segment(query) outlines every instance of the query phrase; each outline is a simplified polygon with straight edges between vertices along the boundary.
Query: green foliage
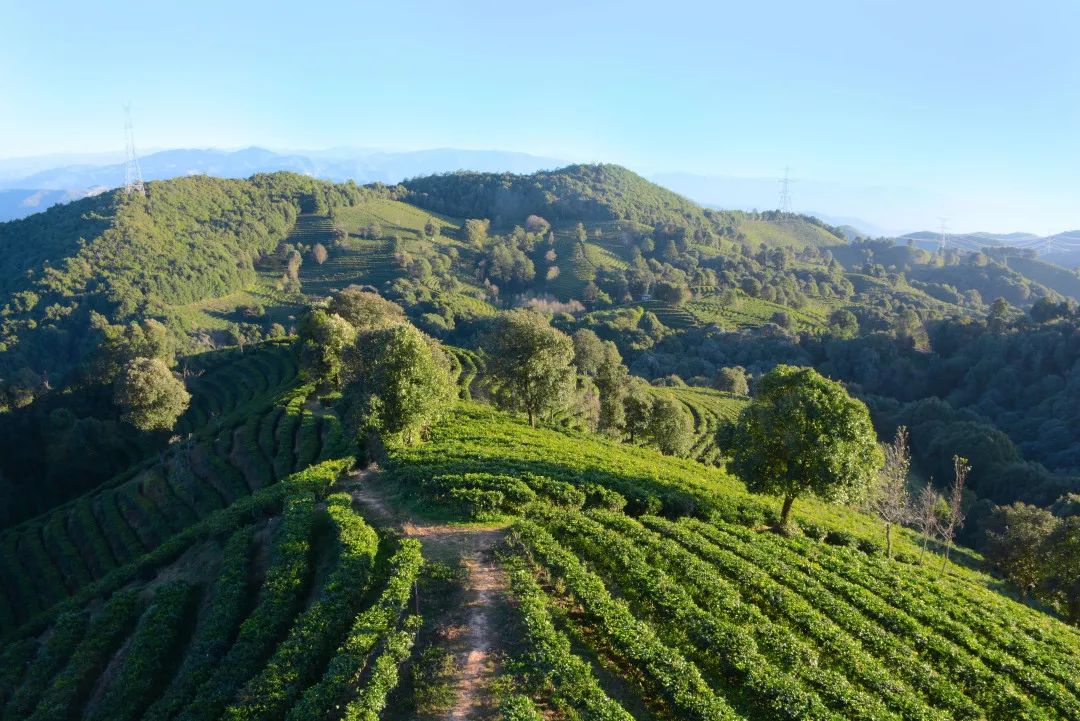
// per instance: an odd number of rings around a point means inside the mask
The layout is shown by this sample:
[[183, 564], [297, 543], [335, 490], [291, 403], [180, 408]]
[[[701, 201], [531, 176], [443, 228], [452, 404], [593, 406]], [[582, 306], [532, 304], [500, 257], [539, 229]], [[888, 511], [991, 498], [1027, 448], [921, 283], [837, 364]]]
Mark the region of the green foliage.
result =
[[137, 593], [127, 590], [116, 593], [91, 622], [82, 640], [73, 650], [65, 668], [53, 678], [33, 713], [28, 718], [34, 721], [59, 721], [69, 718], [77, 712], [91, 690], [94, 681], [122, 640], [137, 616]]
[[426, 427], [444, 411], [453, 394], [453, 388], [449, 375], [449, 363], [438, 345], [410, 324], [403, 323], [391, 327], [362, 333], [358, 338], [347, 378], [347, 393], [356, 397], [362, 426], [377, 433], [401, 437], [407, 443], [415, 442]]
[[326, 579], [319, 600], [295, 619], [287, 637], [278, 645], [264, 668], [242, 688], [221, 718], [231, 721], [281, 717], [310, 682], [313, 670], [321, 667], [332, 652], [337, 639], [344, 633], [368, 584], [378, 544], [378, 538], [373, 529], [351, 510], [351, 498], [347, 493], [329, 495], [325, 503], [337, 536], [338, 558], [331, 575]]
[[387, 637], [383, 650], [374, 661], [372, 672], [367, 684], [354, 699], [347, 704], [342, 718], [346, 721], [377, 721], [380, 713], [385, 706], [388, 694], [398, 683], [398, 667], [409, 655], [421, 622], [419, 616], [410, 616], [404, 622], [401, 630], [392, 633]]
[[405, 538], [400, 541], [398, 549], [390, 559], [388, 580], [379, 597], [372, 606], [357, 616], [344, 641], [330, 661], [320, 681], [310, 686], [286, 716], [287, 721], [313, 721], [324, 718], [343, 701], [352, 681], [360, 675], [372, 650], [395, 626], [405, 609], [423, 564], [419, 541]]
[[122, 410], [122, 420], [144, 431], [170, 430], [189, 405], [191, 396], [186, 390], [182, 381], [176, 378], [161, 360], [154, 358], [136, 358], [126, 364], [116, 382], [114, 401]]
[[983, 550], [985, 559], [1025, 595], [1035, 588], [1041, 579], [1047, 540], [1057, 525], [1057, 520], [1049, 511], [1018, 502], [1008, 506], [997, 506], [985, 526], [986, 542]]
[[646, 430], [646, 437], [663, 453], [668, 455], [685, 456], [689, 451], [692, 439], [692, 420], [682, 405], [671, 397], [658, 397], [654, 400]]
[[667, 223], [708, 225], [708, 221], [702, 209], [684, 198], [651, 183], [624, 168], [612, 165], [576, 165], [553, 171], [543, 171], [529, 176], [466, 172], [459, 172], [410, 180], [403, 183], [409, 192], [408, 200], [423, 207], [457, 217], [492, 218], [495, 226], [507, 226], [524, 221], [529, 214], [539, 215], [557, 224], [561, 221], [587, 221], [627, 220], [654, 225]]
[[82, 638], [87, 626], [87, 614], [80, 612], [62, 614], [56, 621], [48, 637], [43, 640], [36, 654], [27, 667], [21, 684], [4, 708], [3, 721], [14, 721], [27, 718], [36, 706], [44, 692]]
[[201, 617], [199, 630], [192, 639], [188, 651], [165, 691], [147, 710], [143, 717], [147, 721], [164, 721], [178, 712], [191, 698], [195, 692], [215, 670], [219, 661], [228, 649], [228, 644], [242, 621], [247, 592], [247, 572], [253, 537], [253, 527], [246, 526], [234, 532], [224, 547], [220, 573], [211, 590], [209, 602]]
[[865, 405], [849, 396], [842, 386], [823, 377], [812, 369], [779, 366], [759, 380], [755, 398], [742, 412], [728, 442], [732, 457], [731, 469], [755, 492], [779, 495], [785, 500], [780, 524], [787, 526], [792, 501], [800, 494], [811, 493], [825, 500], [847, 502], [857, 501], [864, 497], [884, 460]]
[[744, 396], [749, 394], [749, 386], [745, 369], [740, 366], [733, 367], [725, 367], [718, 370], [714, 384], [714, 387], [718, 390]]
[[89, 718], [95, 720], [112, 720], [123, 721], [140, 717], [140, 713], [152, 699], [169, 670], [183, 638], [184, 625], [192, 604], [194, 590], [187, 582], [175, 581], [163, 585], [157, 589], [151, 604], [143, 613], [128, 648], [122, 665], [105, 694]]
[[[533, 576], [526, 568], [511, 568], [509, 579], [511, 591], [518, 602], [518, 608], [525, 630], [528, 647], [524, 657], [515, 660], [529, 688], [537, 692], [552, 689], [552, 700], [557, 707], [576, 710], [585, 717], [605, 721], [630, 721], [631, 716], [605, 693], [594, 675], [590, 666], [572, 653], [570, 640], [555, 627], [547, 598]], [[513, 702], [512, 708], [502, 710], [507, 719], [524, 719], [536, 718], [518, 708], [531, 709], [531, 703]]]
[[737, 714], [721, 697], [715, 694], [701, 676], [699, 670], [678, 651], [664, 644], [650, 627], [636, 619], [625, 602], [612, 597], [598, 577], [587, 570], [577, 557], [563, 549], [543, 528], [529, 521], [521, 521], [514, 525], [515, 539], [529, 551], [537, 560], [565, 583], [567, 590], [583, 608], [585, 613], [598, 627], [624, 662], [633, 666], [647, 679], [647, 684], [683, 719], [737, 719]]
[[531, 425], [542, 415], [550, 415], [564, 404], [573, 388], [573, 344], [570, 338], [550, 325], [544, 317], [532, 311], [518, 310], [500, 314], [485, 343], [485, 350], [489, 360], [488, 371], [502, 383], [497, 396], [500, 405], [506, 408], [525, 411]]

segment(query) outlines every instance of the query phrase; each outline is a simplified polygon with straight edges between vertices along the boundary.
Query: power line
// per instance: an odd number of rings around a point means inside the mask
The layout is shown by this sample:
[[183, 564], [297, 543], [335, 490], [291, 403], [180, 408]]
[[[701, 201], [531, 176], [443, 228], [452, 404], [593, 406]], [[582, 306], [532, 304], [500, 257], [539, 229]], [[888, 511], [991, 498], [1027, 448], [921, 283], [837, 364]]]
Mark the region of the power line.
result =
[[947, 218], [943, 217], [939, 217], [940, 225], [940, 231], [938, 249], [938, 253], [944, 253], [947, 243]]
[[125, 118], [125, 151], [126, 155], [125, 168], [125, 193], [129, 195], [135, 193], [141, 196], [145, 196], [145, 189], [141, 170], [135, 148], [133, 129], [133, 123], [131, 117], [130, 104], [124, 104]]

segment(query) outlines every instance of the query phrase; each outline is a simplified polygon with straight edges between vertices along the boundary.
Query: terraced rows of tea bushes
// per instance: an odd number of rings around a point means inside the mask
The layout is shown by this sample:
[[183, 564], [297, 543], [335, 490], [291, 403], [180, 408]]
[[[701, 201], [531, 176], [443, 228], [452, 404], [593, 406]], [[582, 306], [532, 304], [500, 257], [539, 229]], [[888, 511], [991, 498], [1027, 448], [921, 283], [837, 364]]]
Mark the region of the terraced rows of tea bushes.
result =
[[526, 632], [523, 649], [511, 665], [532, 701], [565, 717], [627, 719], [630, 709], [646, 708], [659, 719], [699, 719], [925, 721], [956, 719], [1080, 719], [1080, 632], [956, 574], [940, 578], [931, 570], [804, 538], [790, 539], [717, 520], [625, 514], [612, 503], [536, 497], [512, 528], [502, 557]]
[[722, 460], [720, 451], [716, 445], [716, 434], [720, 424], [736, 420], [739, 412], [747, 403], [747, 399], [728, 393], [724, 393], [707, 388], [690, 386], [653, 388], [653, 392], [658, 395], [667, 395], [673, 397], [685, 407], [693, 419], [693, 431], [694, 439], [688, 457], [705, 464], [717, 464]]
[[187, 386], [192, 398], [190, 406], [178, 421], [175, 432], [180, 435], [205, 430], [208, 424], [246, 410], [246, 405], [266, 394], [275, 392], [295, 382], [298, 371], [295, 344], [289, 341], [263, 343], [249, 348], [245, 352], [235, 349], [197, 355], [186, 361], [181, 370], [187, 373]]
[[409, 652], [419, 621], [407, 613], [411, 592], [423, 562], [417, 541], [381, 537], [353, 510], [350, 495], [334, 491], [334, 483], [352, 462], [351, 457], [313, 465], [251, 494], [195, 523], [152, 551], [116, 569], [6, 639], [0, 654], [0, 717], [5, 721], [83, 718], [95, 721], [231, 719], [278, 719], [373, 718], [397, 683], [397, 666]]
[[[304, 407], [311, 386], [296, 386], [261, 396], [261, 404], [251, 401], [243, 413], [223, 415], [213, 436], [195, 437], [174, 444], [168, 453], [139, 466], [90, 493], [58, 507], [48, 513], [0, 533], [0, 633], [4, 633], [168, 541], [178, 533], [317, 460], [338, 457], [346, 451], [340, 421], [329, 411]], [[221, 383], [217, 387], [230, 389], [234, 401], [244, 394], [243, 387]]]
[[694, 324], [703, 324], [716, 323], [723, 327], [730, 329], [760, 326], [771, 321], [774, 314], [778, 312], [788, 313], [798, 329], [813, 330], [824, 327], [825, 319], [815, 314], [769, 301], [740, 294], [736, 302], [728, 305], [723, 304], [719, 295], [709, 295], [689, 301], [686, 305], [686, 311], [694, 320]]

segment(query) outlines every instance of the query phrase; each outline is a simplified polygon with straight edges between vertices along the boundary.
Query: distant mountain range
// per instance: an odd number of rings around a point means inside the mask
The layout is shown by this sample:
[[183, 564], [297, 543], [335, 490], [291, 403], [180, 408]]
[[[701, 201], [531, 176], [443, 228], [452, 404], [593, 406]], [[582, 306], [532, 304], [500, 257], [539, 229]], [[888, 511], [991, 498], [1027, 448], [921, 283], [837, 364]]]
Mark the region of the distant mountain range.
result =
[[[1001, 233], [979, 232], [957, 234], [947, 233], [945, 239], [946, 247], [971, 252], [977, 251], [985, 247], [1002, 246], [1035, 250], [1043, 261], [1071, 268], [1080, 265], [1080, 229], [1046, 236], [1023, 232]], [[919, 231], [900, 236], [899, 240], [903, 242], [910, 240], [918, 247], [928, 250], [937, 250], [941, 239], [940, 231]]]
[[[290, 171], [338, 182], [351, 179], [359, 183], [381, 182], [392, 184], [408, 178], [461, 169], [494, 172], [528, 173], [565, 165], [565, 161], [522, 153], [480, 150], [440, 149], [398, 152], [343, 148], [324, 151], [300, 151], [278, 152], [256, 147], [241, 150], [197, 149], [166, 150], [149, 154], [139, 159], [144, 180], [160, 180], [186, 175], [203, 174], [221, 177], [243, 178], [259, 172]], [[18, 218], [41, 211], [58, 202], [65, 202], [121, 185], [124, 181], [124, 163], [113, 156], [104, 154], [97, 156], [76, 156], [70, 164], [65, 156], [17, 159], [0, 161], [0, 221]], [[62, 163], [49, 167], [49, 161]]]

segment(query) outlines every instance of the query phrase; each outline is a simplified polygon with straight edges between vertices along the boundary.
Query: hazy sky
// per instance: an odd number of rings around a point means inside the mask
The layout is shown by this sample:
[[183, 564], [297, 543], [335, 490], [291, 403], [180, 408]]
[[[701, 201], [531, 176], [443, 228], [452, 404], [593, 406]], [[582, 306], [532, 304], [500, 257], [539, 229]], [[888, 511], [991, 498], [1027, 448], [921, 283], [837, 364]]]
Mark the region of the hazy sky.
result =
[[[953, 229], [1056, 231], [1080, 226], [1080, 1], [912, 0], [704, 2], [474, 1], [235, 2], [231, 1], [67, 2], [0, 0], [0, 157], [122, 148], [122, 103], [132, 101], [139, 146], [319, 148], [342, 145], [404, 149], [439, 147], [498, 148], [572, 159], [619, 162], [645, 172], [676, 171], [725, 176], [776, 176], [786, 164], [804, 181], [846, 189], [827, 210], [903, 227], [936, 226], [936, 216], [948, 216]], [[876, 206], [862, 206], [859, 187], [873, 188]]]

